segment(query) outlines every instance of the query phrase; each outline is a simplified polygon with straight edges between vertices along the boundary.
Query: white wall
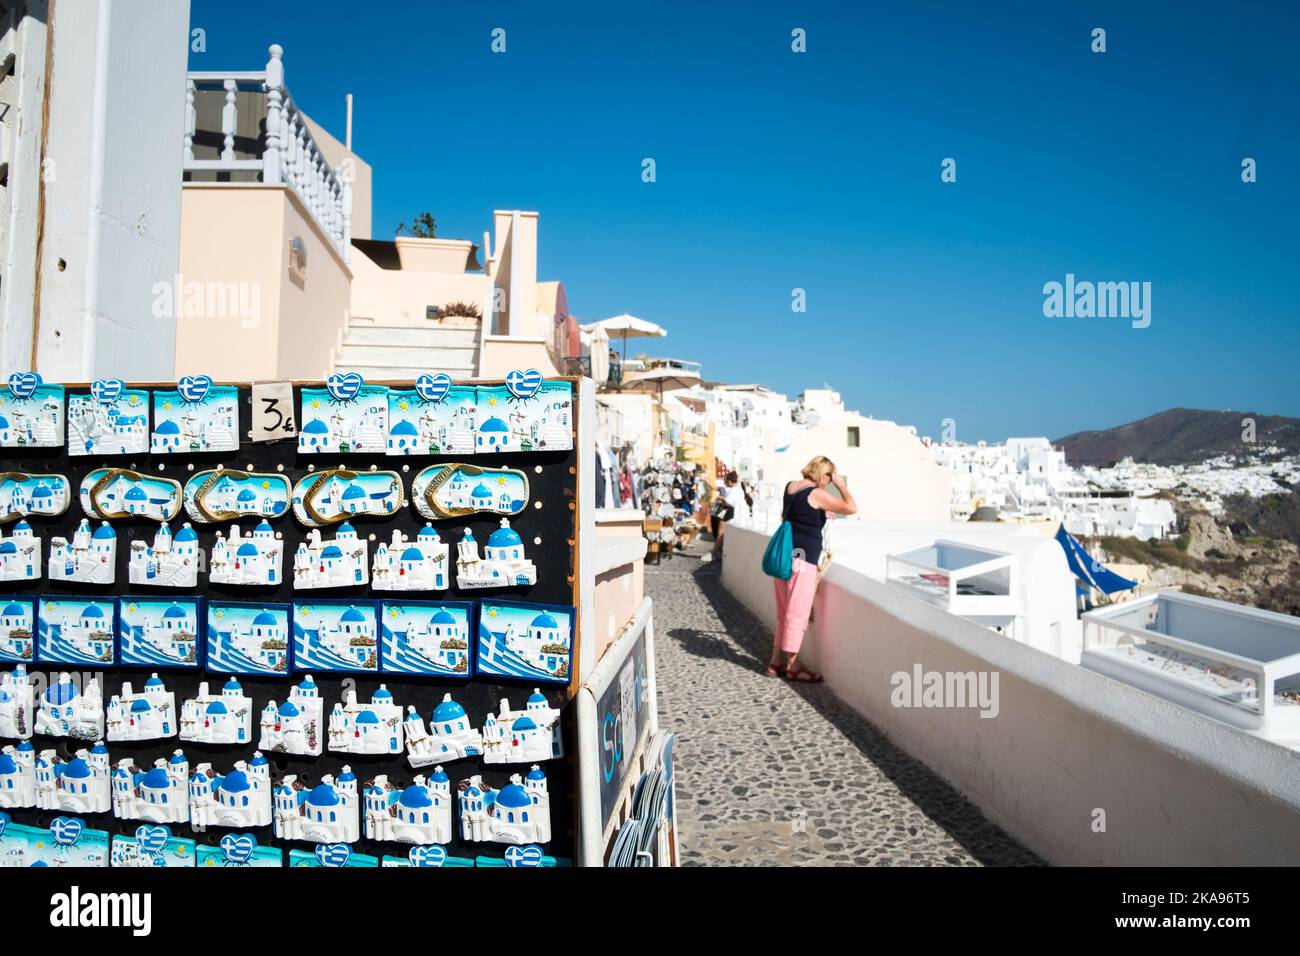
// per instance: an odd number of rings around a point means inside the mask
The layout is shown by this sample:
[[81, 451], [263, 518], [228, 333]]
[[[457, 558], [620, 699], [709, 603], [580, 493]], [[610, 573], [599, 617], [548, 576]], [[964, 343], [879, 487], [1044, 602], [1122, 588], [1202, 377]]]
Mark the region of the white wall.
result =
[[[953, 784], [997, 823], [1051, 863], [1063, 865], [1294, 865], [1300, 858], [1300, 753], [1252, 737], [1121, 683], [1007, 639], [949, 615], [862, 573], [833, 565], [820, 587], [806, 651], [810, 663], [826, 674], [831, 690], [903, 749]], [[968, 708], [894, 708], [890, 676], [918, 664], [935, 671], [989, 671], [998, 673], [999, 713], [991, 720]], [[759, 569], [766, 536], [734, 525], [728, 529], [723, 585], [771, 627], [774, 614], [773, 584]], [[1096, 810], [1105, 811], [1105, 833], [1093, 830]]]

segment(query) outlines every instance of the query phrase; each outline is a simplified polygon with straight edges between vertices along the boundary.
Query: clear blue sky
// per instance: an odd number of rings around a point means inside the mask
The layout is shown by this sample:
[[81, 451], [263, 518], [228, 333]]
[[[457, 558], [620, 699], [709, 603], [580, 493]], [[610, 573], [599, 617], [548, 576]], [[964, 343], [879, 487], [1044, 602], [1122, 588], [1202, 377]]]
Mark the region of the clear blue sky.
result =
[[[951, 416], [962, 440], [1107, 428], [1175, 405], [1300, 415], [1300, 194], [1299, 3], [1083, 2], [829, 4], [751, 2], [631, 4], [445, 3], [239, 3], [192, 0], [192, 25], [206, 30], [207, 52], [190, 56], [194, 69], [257, 69], [271, 41], [284, 45], [287, 85], [304, 110], [342, 137], [345, 93], [355, 94], [354, 148], [374, 166], [374, 238], [391, 238], [396, 223], [425, 208], [437, 215], [439, 235], [480, 240], [494, 207], [541, 212], [541, 277], [564, 281], [573, 313], [585, 322], [626, 311], [660, 323], [671, 333], [647, 350], [702, 361], [707, 379], [764, 383], [789, 394], [830, 382], [853, 408], [933, 433]], [[1152, 282], [1151, 326], [1138, 331], [1121, 319], [1046, 319], [1042, 285], [1069, 272], [1084, 280]], [[1258, 160], [1258, 183], [1241, 183], [1242, 157]], [[1090, 52], [1092, 28], [1107, 29], [1107, 53]], [[957, 159], [957, 183], [939, 181], [944, 157]], [[807, 54], [790, 52], [794, 27], [807, 30]], [[507, 53], [489, 50], [494, 27], [506, 29]], [[657, 183], [640, 181], [644, 157], [657, 161]], [[807, 313], [791, 313], [794, 287], [806, 289]]]

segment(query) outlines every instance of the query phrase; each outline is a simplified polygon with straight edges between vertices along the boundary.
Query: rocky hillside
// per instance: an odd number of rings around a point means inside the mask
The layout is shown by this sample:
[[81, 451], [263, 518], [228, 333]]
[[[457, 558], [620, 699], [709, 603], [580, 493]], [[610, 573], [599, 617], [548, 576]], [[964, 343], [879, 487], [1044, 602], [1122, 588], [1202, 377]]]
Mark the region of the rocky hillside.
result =
[[[1293, 453], [1300, 452], [1300, 419], [1243, 412], [1176, 408], [1118, 427], [1102, 430], [1079, 432], [1056, 440], [1053, 444], [1064, 449], [1069, 464], [1107, 467], [1130, 455], [1135, 461], [1166, 465], [1195, 463], [1224, 454], [1239, 454], [1244, 451], [1276, 445]], [[1255, 441], [1252, 446], [1243, 442], [1243, 421], [1246, 417], [1255, 421]]]

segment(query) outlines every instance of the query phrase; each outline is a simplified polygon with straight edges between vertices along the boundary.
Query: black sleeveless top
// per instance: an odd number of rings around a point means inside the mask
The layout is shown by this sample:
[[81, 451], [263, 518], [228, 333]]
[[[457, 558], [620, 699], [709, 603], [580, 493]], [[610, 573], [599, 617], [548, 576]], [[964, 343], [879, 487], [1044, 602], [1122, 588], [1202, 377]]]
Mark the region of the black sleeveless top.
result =
[[808, 498], [814, 486], [799, 490], [792, 494], [787, 491], [783, 498], [783, 518], [791, 523], [792, 531], [792, 545], [796, 556], [814, 565], [818, 564], [821, 556], [823, 530], [826, 520], [826, 512], [811, 505]]

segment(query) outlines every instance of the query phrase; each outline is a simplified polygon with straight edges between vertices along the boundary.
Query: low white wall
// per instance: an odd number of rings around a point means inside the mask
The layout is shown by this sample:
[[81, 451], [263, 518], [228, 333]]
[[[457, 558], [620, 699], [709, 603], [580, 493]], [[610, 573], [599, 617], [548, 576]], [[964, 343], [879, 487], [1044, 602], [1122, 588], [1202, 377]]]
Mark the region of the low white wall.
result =
[[[1062, 865], [1294, 865], [1300, 861], [1300, 753], [1255, 738], [1101, 675], [1001, 637], [977, 625], [958, 619], [860, 572], [832, 566], [820, 586], [804, 656], [824, 674], [833, 691], [904, 750], [953, 784], [998, 824], [1050, 863]], [[975, 708], [902, 708], [891, 705], [892, 674], [912, 671], [918, 663], [928, 672], [998, 672], [998, 716], [984, 719]], [[773, 585], [759, 567], [767, 536], [733, 525], [727, 531], [723, 584], [770, 627], [774, 618]], [[1104, 811], [1105, 832], [1096, 832], [1097, 810]]]

